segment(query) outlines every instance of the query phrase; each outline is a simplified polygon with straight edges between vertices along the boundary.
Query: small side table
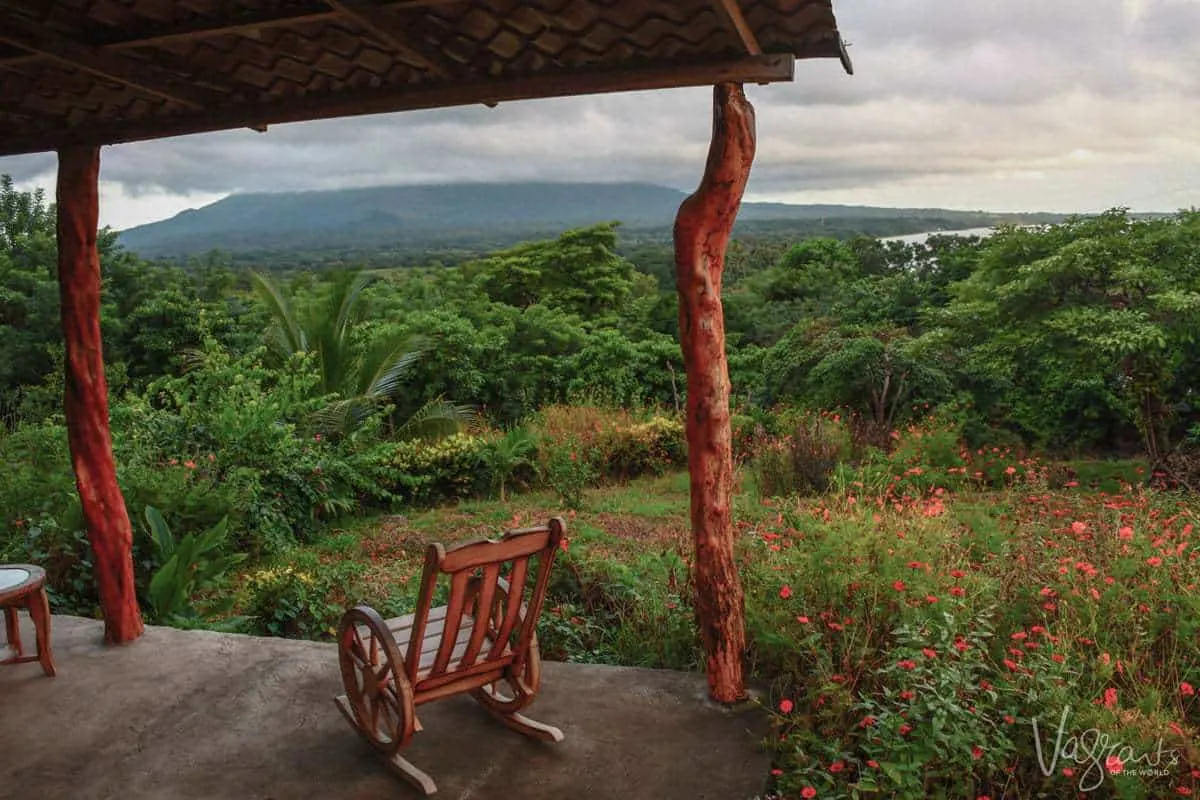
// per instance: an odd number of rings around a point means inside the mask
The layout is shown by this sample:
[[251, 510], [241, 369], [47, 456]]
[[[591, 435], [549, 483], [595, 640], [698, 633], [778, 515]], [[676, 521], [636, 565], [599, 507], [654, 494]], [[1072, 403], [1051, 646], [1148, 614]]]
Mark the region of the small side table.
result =
[[[48, 599], [45, 589], [45, 572], [40, 568], [32, 565], [14, 564], [0, 564], [0, 607], [4, 611], [6, 635], [9, 648], [16, 652], [8, 658], [0, 660], [0, 664], [11, 664], [39, 661], [46, 675], [53, 677], [56, 673], [50, 646], [51, 620]], [[35, 629], [36, 643], [36, 655], [23, 655], [17, 611], [22, 608], [28, 610]]]

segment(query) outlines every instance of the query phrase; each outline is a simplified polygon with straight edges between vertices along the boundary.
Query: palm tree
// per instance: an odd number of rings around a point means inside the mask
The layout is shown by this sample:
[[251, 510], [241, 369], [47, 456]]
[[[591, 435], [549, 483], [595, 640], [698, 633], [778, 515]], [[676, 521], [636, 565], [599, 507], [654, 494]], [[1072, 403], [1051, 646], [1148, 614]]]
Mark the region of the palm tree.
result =
[[[374, 277], [360, 270], [336, 274], [324, 295], [317, 303], [298, 308], [269, 276], [254, 272], [255, 289], [275, 323], [270, 333], [276, 349], [284, 358], [306, 352], [315, 358], [320, 374], [319, 391], [325, 396], [339, 397], [317, 414], [316, 424], [329, 434], [345, 434], [357, 429], [374, 409], [399, 393], [406, 374], [424, 353], [424, 343], [415, 337], [384, 338], [363, 349], [356, 346], [353, 337], [355, 325], [362, 321], [357, 313], [363, 291]], [[459, 430], [475, 420], [474, 409], [437, 398], [426, 403], [393, 430], [397, 438], [445, 435]]]

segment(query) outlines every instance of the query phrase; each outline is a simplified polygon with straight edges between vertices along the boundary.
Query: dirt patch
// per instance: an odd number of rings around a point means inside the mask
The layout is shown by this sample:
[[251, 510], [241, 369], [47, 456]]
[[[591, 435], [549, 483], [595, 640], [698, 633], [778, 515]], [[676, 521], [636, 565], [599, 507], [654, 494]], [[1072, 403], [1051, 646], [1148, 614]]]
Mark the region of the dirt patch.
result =
[[622, 540], [658, 545], [671, 545], [684, 543], [690, 540], [690, 530], [684, 522], [675, 520], [651, 519], [634, 515], [603, 513], [589, 519], [589, 523]]

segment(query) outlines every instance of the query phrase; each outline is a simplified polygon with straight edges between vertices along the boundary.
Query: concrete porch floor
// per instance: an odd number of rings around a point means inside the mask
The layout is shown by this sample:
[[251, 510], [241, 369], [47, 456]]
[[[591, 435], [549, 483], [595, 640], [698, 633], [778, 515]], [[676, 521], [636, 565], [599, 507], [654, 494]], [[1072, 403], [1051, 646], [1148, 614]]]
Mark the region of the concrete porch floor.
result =
[[[101, 622], [71, 617], [54, 617], [52, 639], [59, 677], [45, 678], [37, 663], [0, 667], [0, 797], [35, 800], [174, 799], [405, 798], [420, 796], [390, 772], [343, 719], [331, 700], [341, 689], [335, 646], [328, 644], [150, 627], [139, 641], [124, 647], [104, 647]], [[438, 782], [438, 797], [476, 800], [610, 798], [749, 800], [762, 795], [769, 760], [759, 746], [768, 722], [761, 710], [730, 712], [707, 703], [703, 676], [656, 670], [550, 663], [544, 669], [542, 690], [527, 715], [562, 728], [566, 741], [555, 745], [528, 740], [496, 723], [468, 697], [455, 697], [420, 707], [422, 730], [404, 755]], [[32, 649], [34, 631], [23, 624], [25, 646]]]

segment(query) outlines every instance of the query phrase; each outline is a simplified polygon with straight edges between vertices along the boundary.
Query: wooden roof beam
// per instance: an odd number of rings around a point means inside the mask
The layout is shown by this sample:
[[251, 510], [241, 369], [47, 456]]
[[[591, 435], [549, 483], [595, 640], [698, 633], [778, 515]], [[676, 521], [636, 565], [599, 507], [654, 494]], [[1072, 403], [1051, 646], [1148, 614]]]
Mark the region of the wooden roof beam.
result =
[[[235, 23], [226, 20], [164, 27], [111, 41], [103, 41], [96, 46], [105, 52], [144, 47], [153, 47], [227, 35], [253, 35], [261, 31], [300, 24], [331, 21], [343, 16], [341, 12], [329, 7], [323, 0], [319, 0], [313, 11], [284, 13], [270, 12], [250, 12], [240, 16]], [[378, 4], [377, 8], [395, 11], [403, 11], [448, 4], [459, 0], [391, 0]], [[37, 54], [0, 57], [0, 65], [21, 63], [40, 58]]]
[[711, 0], [712, 4], [737, 36], [750, 56], [760, 56], [763, 52], [761, 47], [753, 30], [748, 23], [742, 10], [737, 0]]
[[129, 122], [117, 122], [40, 132], [25, 138], [11, 137], [0, 143], [0, 156], [43, 151], [77, 143], [120, 143], [244, 127], [252, 127], [331, 118], [552, 97], [713, 85], [719, 83], [768, 83], [794, 80], [795, 57], [791, 54], [770, 54], [757, 57], [667, 66], [511, 78], [432, 86], [389, 86], [332, 94], [313, 94], [272, 103], [226, 103], [211, 110]]
[[326, 4], [343, 16], [356, 22], [381, 41], [396, 54], [411, 64], [442, 78], [450, 78], [449, 73], [432, 57], [421, 52], [410, 43], [403, 27], [383, 9], [369, 0], [324, 0]]
[[199, 110], [210, 104], [212, 99], [189, 84], [163, 73], [151, 65], [112, 54], [58, 36], [16, 16], [0, 15], [0, 42], [110, 80], [138, 91]]

